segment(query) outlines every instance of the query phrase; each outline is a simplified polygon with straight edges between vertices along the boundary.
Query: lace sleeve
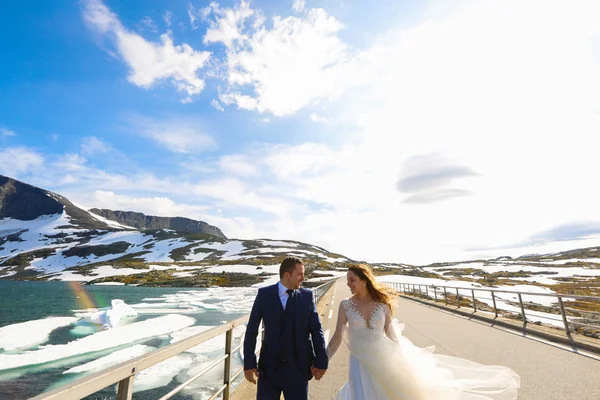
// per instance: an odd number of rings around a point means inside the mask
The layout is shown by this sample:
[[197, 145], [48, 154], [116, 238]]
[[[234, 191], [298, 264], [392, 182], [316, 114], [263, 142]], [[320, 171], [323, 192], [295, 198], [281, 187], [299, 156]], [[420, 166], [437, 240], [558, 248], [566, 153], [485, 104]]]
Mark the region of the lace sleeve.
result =
[[347, 322], [347, 318], [344, 306], [343, 307], [344, 301], [341, 301], [339, 307], [335, 333], [330, 340], [326, 351], [328, 358], [331, 359], [342, 343], [343, 337], [344, 326]]
[[389, 339], [398, 344], [399, 342], [392, 321], [392, 317], [390, 309], [386, 304], [385, 309], [385, 323], [384, 327], [386, 335]]

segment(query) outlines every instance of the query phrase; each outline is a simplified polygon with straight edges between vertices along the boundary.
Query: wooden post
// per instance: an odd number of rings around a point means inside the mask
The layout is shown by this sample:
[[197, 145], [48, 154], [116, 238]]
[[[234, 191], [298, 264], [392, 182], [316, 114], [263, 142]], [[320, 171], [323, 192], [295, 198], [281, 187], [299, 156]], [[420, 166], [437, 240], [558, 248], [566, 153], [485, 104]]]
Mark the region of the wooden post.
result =
[[[132, 400], [133, 393], [133, 389], [134, 375], [133, 375], [118, 382], [117, 400]], [[135, 373], [135, 367], [132, 372]]]

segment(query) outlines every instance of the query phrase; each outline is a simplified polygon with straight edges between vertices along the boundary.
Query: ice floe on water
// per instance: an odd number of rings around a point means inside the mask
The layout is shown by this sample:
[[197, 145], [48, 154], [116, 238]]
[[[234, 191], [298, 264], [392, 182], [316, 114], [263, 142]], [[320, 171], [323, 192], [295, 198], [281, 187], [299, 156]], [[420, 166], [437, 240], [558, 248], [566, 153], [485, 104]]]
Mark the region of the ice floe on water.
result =
[[28, 351], [17, 354], [0, 354], [0, 371], [32, 365], [47, 363], [66, 358], [113, 348], [156, 336], [163, 335], [194, 325], [196, 321], [193, 317], [174, 314], [154, 318], [99, 332], [65, 344], [43, 346], [38, 350]]
[[101, 325], [104, 329], [114, 328], [125, 324], [129, 322], [138, 315], [135, 309], [128, 305], [121, 299], [113, 299], [111, 302], [111, 307], [101, 309], [83, 316], [85, 320], [91, 323]]
[[185, 290], [171, 294], [166, 294], [157, 298], [146, 298], [142, 299], [142, 303], [135, 304], [130, 305], [139, 312], [144, 308], [176, 308], [183, 309], [196, 307], [200, 310], [207, 310], [216, 311], [227, 314], [249, 313], [256, 294], [256, 288], [234, 287], [236, 288], [212, 288], [193, 290]]
[[59, 328], [71, 325], [79, 319], [72, 317], [49, 317], [49, 318], [34, 320], [10, 325], [0, 328], [0, 349], [7, 351], [28, 348], [45, 343], [49, 338], [52, 331]]
[[71, 368], [63, 372], [63, 374], [72, 374], [86, 372], [96, 372], [106, 368], [137, 357], [155, 350], [156, 347], [138, 344], [117, 351], [93, 361]]
[[195, 356], [183, 353], [169, 358], [135, 375], [134, 386], [134, 392], [138, 392], [162, 387], [167, 385], [179, 374], [184, 370], [189, 368], [195, 363]]
[[[225, 335], [221, 334], [199, 345], [189, 349], [185, 352], [204, 354], [211, 353], [225, 348]], [[170, 343], [175, 343], [187, 338], [207, 331], [215, 327], [213, 326], [192, 326], [176, 332], [174, 332], [170, 335], [171, 339]], [[238, 340], [245, 334], [245, 326], [239, 326], [233, 329], [233, 339]]]

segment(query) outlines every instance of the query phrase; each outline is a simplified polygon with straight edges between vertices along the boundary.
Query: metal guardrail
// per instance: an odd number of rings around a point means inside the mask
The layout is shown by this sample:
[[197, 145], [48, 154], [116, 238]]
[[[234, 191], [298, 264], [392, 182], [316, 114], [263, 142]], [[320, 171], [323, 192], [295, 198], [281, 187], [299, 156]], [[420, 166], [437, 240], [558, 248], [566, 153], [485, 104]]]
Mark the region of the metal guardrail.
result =
[[[243, 343], [232, 349], [234, 328], [246, 324], [249, 318], [249, 314], [206, 331], [158, 349], [149, 353], [98, 372], [48, 392], [43, 393], [29, 400], [63, 400], [80, 399], [86, 396], [91, 395], [111, 385], [118, 384], [117, 393], [117, 400], [132, 400], [134, 380], [136, 374], [174, 356], [224, 333], [225, 333], [225, 348], [224, 355], [215, 360], [205, 368], [160, 398], [160, 400], [169, 399], [196, 380], [220, 364], [224, 362], [224, 372], [223, 383], [208, 400], [213, 400], [222, 394], [224, 400], [229, 400], [231, 391], [231, 384], [243, 371], [243, 366], [234, 373], [231, 373], [231, 361], [234, 354], [243, 347]], [[336, 281], [334, 280], [313, 288], [313, 295], [317, 303]]]
[[[557, 321], [567, 335], [571, 335], [571, 331], [583, 328], [590, 328], [600, 336], [600, 312], [578, 308], [568, 307], [564, 304], [575, 299], [580, 305], [600, 309], [600, 297], [563, 294], [537, 293], [505, 290], [480, 288], [415, 284], [396, 282], [392, 283], [386, 282], [386, 286], [397, 292], [412, 295], [416, 295], [438, 301], [438, 294], [443, 297], [445, 304], [456, 304], [459, 309], [466, 298], [466, 303], [472, 307], [474, 312], [478, 312], [477, 300], [491, 300], [495, 317], [499, 316], [499, 311], [512, 314], [523, 320], [524, 328], [528, 322], [526, 310], [530, 310], [530, 319], [537, 310], [530, 309], [534, 307], [543, 309], [543, 316], [535, 315], [546, 319]], [[520, 313], [498, 307], [496, 300], [508, 301], [496, 295], [496, 293], [504, 293], [517, 295]], [[553, 297], [557, 299], [557, 306], [545, 306], [530, 302], [523, 302], [523, 296], [538, 297]], [[482, 292], [491, 294], [491, 297], [481, 296]], [[489, 307], [487, 303], [480, 301], [482, 303]], [[553, 318], [554, 314], [560, 318]], [[464, 291], [470, 294], [465, 296]], [[476, 296], [476, 292], [481, 295]], [[594, 324], [588, 322], [598, 322]], [[430, 288], [432, 293], [430, 296]]]
[[313, 295], [315, 304], [316, 304], [320, 301], [322, 297], [335, 283], [337, 279], [338, 278], [333, 278], [333, 279], [321, 285], [314, 288], [313, 291]]

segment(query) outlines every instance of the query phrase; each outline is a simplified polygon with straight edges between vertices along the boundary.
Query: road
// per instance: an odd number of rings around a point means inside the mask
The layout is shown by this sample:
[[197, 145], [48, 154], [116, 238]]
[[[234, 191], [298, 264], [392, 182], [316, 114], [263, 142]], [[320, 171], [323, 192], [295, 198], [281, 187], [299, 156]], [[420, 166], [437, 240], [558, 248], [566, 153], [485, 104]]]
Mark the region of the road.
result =
[[[488, 365], [502, 365], [510, 367], [522, 377], [519, 400], [565, 400], [569, 399], [586, 400], [600, 400], [600, 362], [574, 353], [492, 327], [485, 323], [471, 320], [405, 299], [399, 299], [395, 317], [406, 324], [404, 335], [417, 345], [423, 347], [434, 345], [437, 353], [464, 358]], [[311, 400], [334, 398], [336, 392], [346, 381], [348, 373], [348, 352], [343, 344], [331, 361], [329, 370], [321, 381], [311, 381], [309, 391]], [[333, 334], [340, 300], [351, 295], [343, 280], [338, 280], [331, 292], [332, 300], [327, 301], [321, 314], [324, 330], [329, 337]]]

